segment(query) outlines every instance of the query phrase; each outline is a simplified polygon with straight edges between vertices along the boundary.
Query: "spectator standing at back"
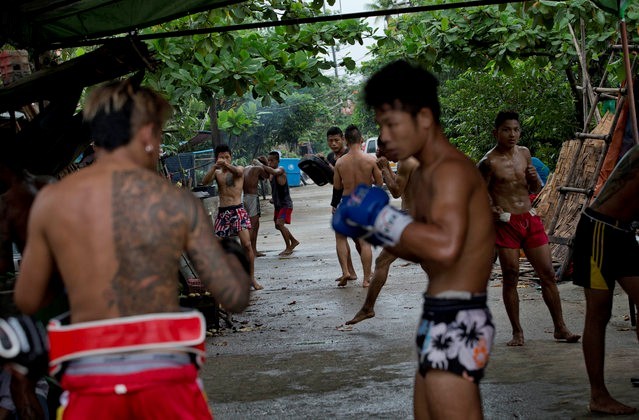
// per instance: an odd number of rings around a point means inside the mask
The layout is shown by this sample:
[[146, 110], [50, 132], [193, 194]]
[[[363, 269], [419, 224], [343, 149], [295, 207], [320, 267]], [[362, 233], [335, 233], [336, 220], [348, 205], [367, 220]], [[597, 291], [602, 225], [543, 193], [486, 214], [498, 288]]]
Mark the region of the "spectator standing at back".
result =
[[[285, 245], [285, 249], [278, 255], [285, 256], [291, 255], [293, 251], [299, 244], [299, 242], [285, 225], [291, 223], [291, 218], [293, 210], [293, 203], [290, 194], [286, 173], [283, 167], [279, 166], [280, 156], [277, 151], [270, 151], [267, 159], [268, 165], [262, 165], [266, 173], [270, 175], [272, 195], [272, 199], [274, 207], [274, 221], [275, 227], [282, 235]], [[258, 161], [253, 162], [258, 164]]]
[[520, 322], [518, 290], [520, 249], [524, 250], [525, 255], [540, 278], [543, 300], [549, 310], [554, 326], [554, 339], [574, 343], [580, 339], [579, 335], [572, 334], [566, 325], [563, 317], [560, 297], [556, 282], [548, 240], [541, 218], [537, 216], [531, 205], [530, 194], [537, 194], [541, 189], [541, 182], [532, 163], [529, 150], [525, 147], [517, 145], [521, 134], [521, 128], [518, 113], [510, 111], [502, 111], [497, 115], [493, 132], [497, 144], [477, 164], [487, 184], [494, 216], [499, 260], [503, 276], [503, 300], [512, 328], [512, 339], [506, 345], [511, 346], [524, 346], [524, 333]]

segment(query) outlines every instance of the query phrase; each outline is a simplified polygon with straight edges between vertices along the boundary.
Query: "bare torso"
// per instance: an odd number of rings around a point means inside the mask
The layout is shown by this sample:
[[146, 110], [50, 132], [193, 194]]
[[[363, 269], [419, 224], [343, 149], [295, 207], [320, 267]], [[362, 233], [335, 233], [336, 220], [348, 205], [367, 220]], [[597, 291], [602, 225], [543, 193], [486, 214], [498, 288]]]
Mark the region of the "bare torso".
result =
[[[218, 186], [219, 194], [219, 207], [225, 207], [239, 205], [241, 201], [244, 179], [242, 175], [238, 176], [235, 175], [230, 171], [223, 169], [217, 169], [215, 172], [215, 178]], [[243, 170], [242, 167], [235, 167], [241, 170]]]
[[[493, 218], [485, 184], [473, 163], [465, 156], [451, 145], [447, 145], [438, 155], [438, 159], [426, 166], [423, 163], [413, 171], [406, 193], [412, 197], [408, 208], [411, 215], [415, 220], [427, 224], [424, 230], [432, 233], [433, 240], [429, 244], [432, 255], [421, 257], [420, 264], [429, 276], [427, 294], [433, 295], [450, 290], [468, 291], [472, 293], [481, 293], [485, 292], [492, 267], [494, 244]], [[427, 236], [415, 236], [411, 242], [413, 247], [424, 246]], [[445, 257], [440, 254], [441, 247], [460, 247], [450, 255], [443, 249]]]
[[96, 164], [66, 178], [42, 191], [42, 210], [53, 222], [44, 224], [44, 232], [66, 287], [72, 314], [72, 322], [78, 322], [146, 313], [175, 311], [179, 310], [177, 290], [178, 259], [185, 245], [190, 216], [193, 212], [194, 200], [188, 192], [177, 189], [151, 171], [135, 168], [118, 168], [107, 165]]
[[265, 177], [266, 174], [263, 168], [259, 166], [248, 166], [244, 168], [243, 176], [244, 174], [243, 186], [243, 190], [244, 194], [258, 194], [258, 182], [261, 176]]
[[528, 212], [531, 207], [529, 185], [529, 181], [526, 174], [527, 168], [532, 167], [531, 156], [527, 148], [520, 146], [515, 146], [510, 151], [502, 152], [495, 148], [488, 152], [479, 164], [481, 170], [487, 182], [490, 196], [492, 200], [492, 205], [506, 212], [514, 214], [522, 214]]
[[364, 153], [357, 147], [352, 147], [350, 151], [338, 159], [335, 165], [335, 175], [334, 186], [337, 179], [337, 185], [342, 187], [344, 196], [349, 195], [355, 188], [358, 184], [365, 184], [369, 186], [373, 184], [380, 186], [382, 183], [381, 173], [377, 165], [377, 161], [375, 157]]

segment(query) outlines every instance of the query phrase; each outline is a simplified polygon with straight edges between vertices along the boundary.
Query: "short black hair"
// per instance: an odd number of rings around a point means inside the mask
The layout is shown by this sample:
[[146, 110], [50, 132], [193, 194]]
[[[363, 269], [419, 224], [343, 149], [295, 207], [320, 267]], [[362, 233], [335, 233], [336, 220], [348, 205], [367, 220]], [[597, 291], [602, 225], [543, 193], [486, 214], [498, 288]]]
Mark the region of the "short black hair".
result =
[[361, 133], [359, 129], [356, 125], [352, 124], [345, 129], [345, 131], [344, 136], [346, 140], [347, 144], [351, 145], [359, 141], [362, 137]]
[[336, 135], [343, 136], [343, 132], [342, 131], [339, 127], [335, 126], [328, 128], [326, 135], [327, 139], [329, 136]]
[[277, 158], [277, 161], [281, 160], [280, 159], [280, 153], [279, 155], [278, 151], [272, 151], [268, 153], [268, 156], [271, 156]]
[[520, 122], [518, 113], [514, 111], [500, 111], [497, 115], [495, 120], [494, 127], [496, 129], [500, 127], [505, 121], [510, 120], [516, 120]]
[[226, 144], [221, 144], [217, 146], [216, 147], [214, 151], [214, 155], [216, 159], [221, 153], [227, 152], [232, 155], [230, 147]]
[[386, 105], [404, 110], [414, 116], [423, 108], [429, 108], [437, 124], [439, 124], [441, 110], [437, 94], [438, 81], [434, 75], [428, 71], [403, 60], [398, 60], [387, 65], [371, 76], [364, 88], [364, 101], [371, 108], [377, 109]]

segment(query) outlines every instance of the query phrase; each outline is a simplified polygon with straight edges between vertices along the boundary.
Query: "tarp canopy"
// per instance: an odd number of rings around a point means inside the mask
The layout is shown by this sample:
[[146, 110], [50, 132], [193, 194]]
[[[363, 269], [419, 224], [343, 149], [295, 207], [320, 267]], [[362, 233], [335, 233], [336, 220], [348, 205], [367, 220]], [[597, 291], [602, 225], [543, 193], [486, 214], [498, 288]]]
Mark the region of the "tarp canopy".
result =
[[91, 39], [125, 33], [171, 20], [194, 13], [238, 3], [246, 0], [15, 0], [4, 2], [0, 11], [0, 44], [9, 43], [18, 48], [33, 48], [44, 51], [68, 42]]

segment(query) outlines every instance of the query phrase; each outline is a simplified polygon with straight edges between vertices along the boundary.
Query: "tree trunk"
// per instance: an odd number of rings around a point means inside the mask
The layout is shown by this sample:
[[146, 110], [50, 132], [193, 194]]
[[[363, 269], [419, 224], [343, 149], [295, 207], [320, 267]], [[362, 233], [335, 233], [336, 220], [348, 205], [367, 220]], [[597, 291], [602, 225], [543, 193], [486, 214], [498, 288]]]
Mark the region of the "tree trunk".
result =
[[577, 119], [582, 126], [585, 116], [583, 110], [583, 97], [581, 93], [577, 87], [577, 82], [575, 76], [569, 68], [566, 68], [565, 72], [572, 92], [575, 99], [575, 108]]
[[214, 94], [211, 98], [211, 103], [209, 109], [209, 115], [211, 123], [211, 144], [213, 149], [214, 149], [221, 144], [221, 137], [218, 125], [217, 108], [218, 103], [216, 98]]

